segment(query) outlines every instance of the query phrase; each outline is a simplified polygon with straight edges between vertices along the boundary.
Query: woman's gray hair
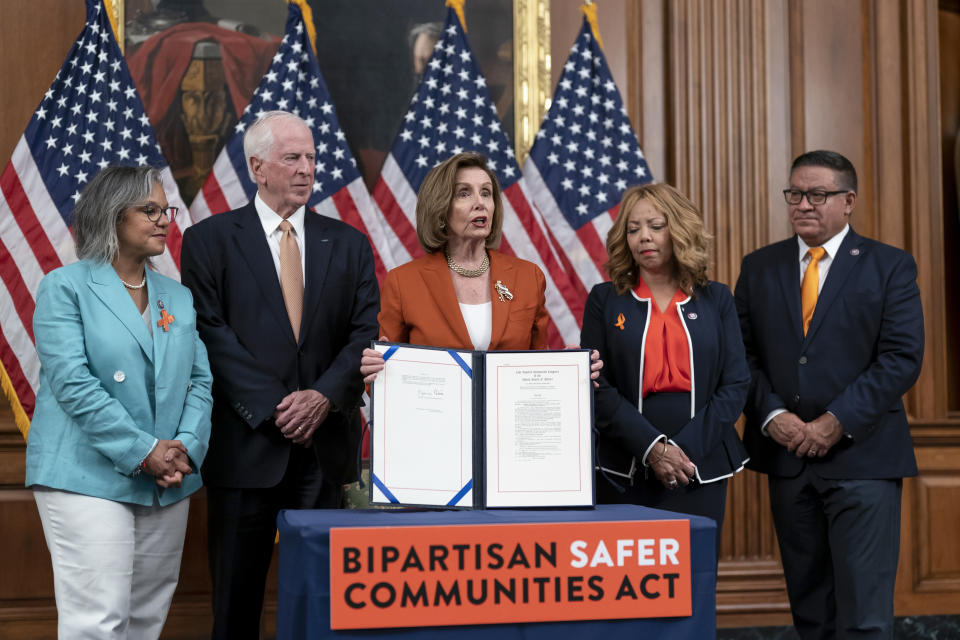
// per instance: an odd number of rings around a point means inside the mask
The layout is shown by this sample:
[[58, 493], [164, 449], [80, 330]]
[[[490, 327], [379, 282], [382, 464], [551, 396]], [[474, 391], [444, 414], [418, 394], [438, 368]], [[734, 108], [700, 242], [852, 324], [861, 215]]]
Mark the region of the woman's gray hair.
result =
[[281, 119], [291, 119], [301, 123], [309, 130], [307, 123], [300, 117], [290, 112], [279, 110], [272, 110], [264, 113], [248, 127], [244, 135], [243, 142], [244, 157], [249, 177], [256, 184], [256, 179], [250, 166], [250, 158], [255, 156], [265, 160], [275, 142], [271, 126], [274, 121]]
[[98, 173], [84, 189], [74, 209], [73, 227], [78, 258], [103, 263], [111, 262], [117, 254], [119, 246], [116, 226], [122, 221], [124, 212], [128, 207], [145, 202], [152, 192], [154, 184], [162, 184], [160, 170], [148, 166], [132, 167], [108, 166]]

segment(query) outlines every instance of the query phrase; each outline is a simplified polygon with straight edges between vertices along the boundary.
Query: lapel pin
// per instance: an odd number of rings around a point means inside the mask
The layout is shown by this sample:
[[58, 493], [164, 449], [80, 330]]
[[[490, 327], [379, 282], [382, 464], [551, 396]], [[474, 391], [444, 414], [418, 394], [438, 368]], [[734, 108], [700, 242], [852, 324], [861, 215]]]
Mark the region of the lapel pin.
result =
[[495, 290], [497, 293], [500, 301], [502, 302], [506, 300], [512, 300], [514, 296], [504, 284], [499, 280], [497, 280], [494, 286]]
[[621, 330], [621, 331], [625, 330], [625, 317], [623, 313], [619, 313], [617, 317], [617, 322], [613, 325]]
[[162, 310], [165, 308], [162, 300], [158, 300], [157, 303], [158, 308], [161, 310]]
[[857, 256], [860, 254], [860, 250], [857, 248], [852, 248], [854, 249], [850, 249], [849, 253], [853, 256]]
[[695, 312], [689, 312], [687, 315], [688, 319], [692, 320], [696, 320], [698, 318], [698, 314]]
[[158, 301], [158, 305], [161, 309], [161, 319], [157, 321], [157, 326], [163, 328], [164, 332], [169, 332], [169, 325], [175, 321], [175, 317], [168, 313], [163, 307], [162, 302]]

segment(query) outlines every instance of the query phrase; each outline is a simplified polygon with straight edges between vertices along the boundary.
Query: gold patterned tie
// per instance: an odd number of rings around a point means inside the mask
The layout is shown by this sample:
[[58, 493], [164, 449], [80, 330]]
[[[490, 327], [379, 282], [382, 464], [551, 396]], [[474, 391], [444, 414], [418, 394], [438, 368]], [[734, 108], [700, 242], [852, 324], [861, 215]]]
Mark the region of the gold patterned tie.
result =
[[816, 307], [818, 295], [819, 281], [819, 271], [818, 264], [825, 254], [825, 249], [822, 247], [813, 247], [808, 250], [807, 255], [810, 255], [810, 259], [803, 276], [801, 288], [801, 297], [803, 328], [804, 335], [806, 335]]
[[281, 236], [279, 242], [280, 274], [282, 294], [294, 336], [298, 341], [302, 315], [304, 286], [299, 246], [293, 233], [293, 228], [289, 221], [283, 220], [280, 224]]

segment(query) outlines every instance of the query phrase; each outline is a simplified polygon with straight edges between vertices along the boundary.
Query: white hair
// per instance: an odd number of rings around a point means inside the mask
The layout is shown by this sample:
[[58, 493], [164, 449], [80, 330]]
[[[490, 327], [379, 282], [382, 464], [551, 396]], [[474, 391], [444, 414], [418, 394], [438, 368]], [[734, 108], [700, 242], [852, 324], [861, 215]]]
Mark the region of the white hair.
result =
[[279, 110], [273, 110], [263, 114], [247, 128], [243, 140], [244, 156], [248, 173], [252, 181], [257, 182], [249, 162], [253, 156], [265, 159], [272, 149], [274, 138], [271, 123], [281, 120], [293, 120], [300, 123], [309, 130], [307, 123], [300, 117], [290, 112]]

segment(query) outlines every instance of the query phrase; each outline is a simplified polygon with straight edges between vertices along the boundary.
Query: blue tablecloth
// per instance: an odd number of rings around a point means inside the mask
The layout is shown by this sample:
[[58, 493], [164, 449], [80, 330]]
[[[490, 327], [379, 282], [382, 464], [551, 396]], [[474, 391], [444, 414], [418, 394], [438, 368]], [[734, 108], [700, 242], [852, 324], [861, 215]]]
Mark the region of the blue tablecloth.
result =
[[[716, 525], [711, 519], [628, 505], [602, 505], [593, 510], [524, 510], [428, 511], [341, 510], [282, 511], [279, 516], [279, 582], [277, 628], [277, 639], [358, 638], [385, 635], [393, 637], [438, 640], [455, 636], [460, 640], [491, 638], [498, 640], [571, 640], [638, 638], [681, 640], [686, 639], [712, 639], [716, 637], [715, 595], [716, 581], [715, 537]], [[689, 518], [692, 565], [692, 617], [604, 620], [403, 629], [334, 631], [330, 630], [329, 531], [331, 527], [458, 525], [673, 519]]]

